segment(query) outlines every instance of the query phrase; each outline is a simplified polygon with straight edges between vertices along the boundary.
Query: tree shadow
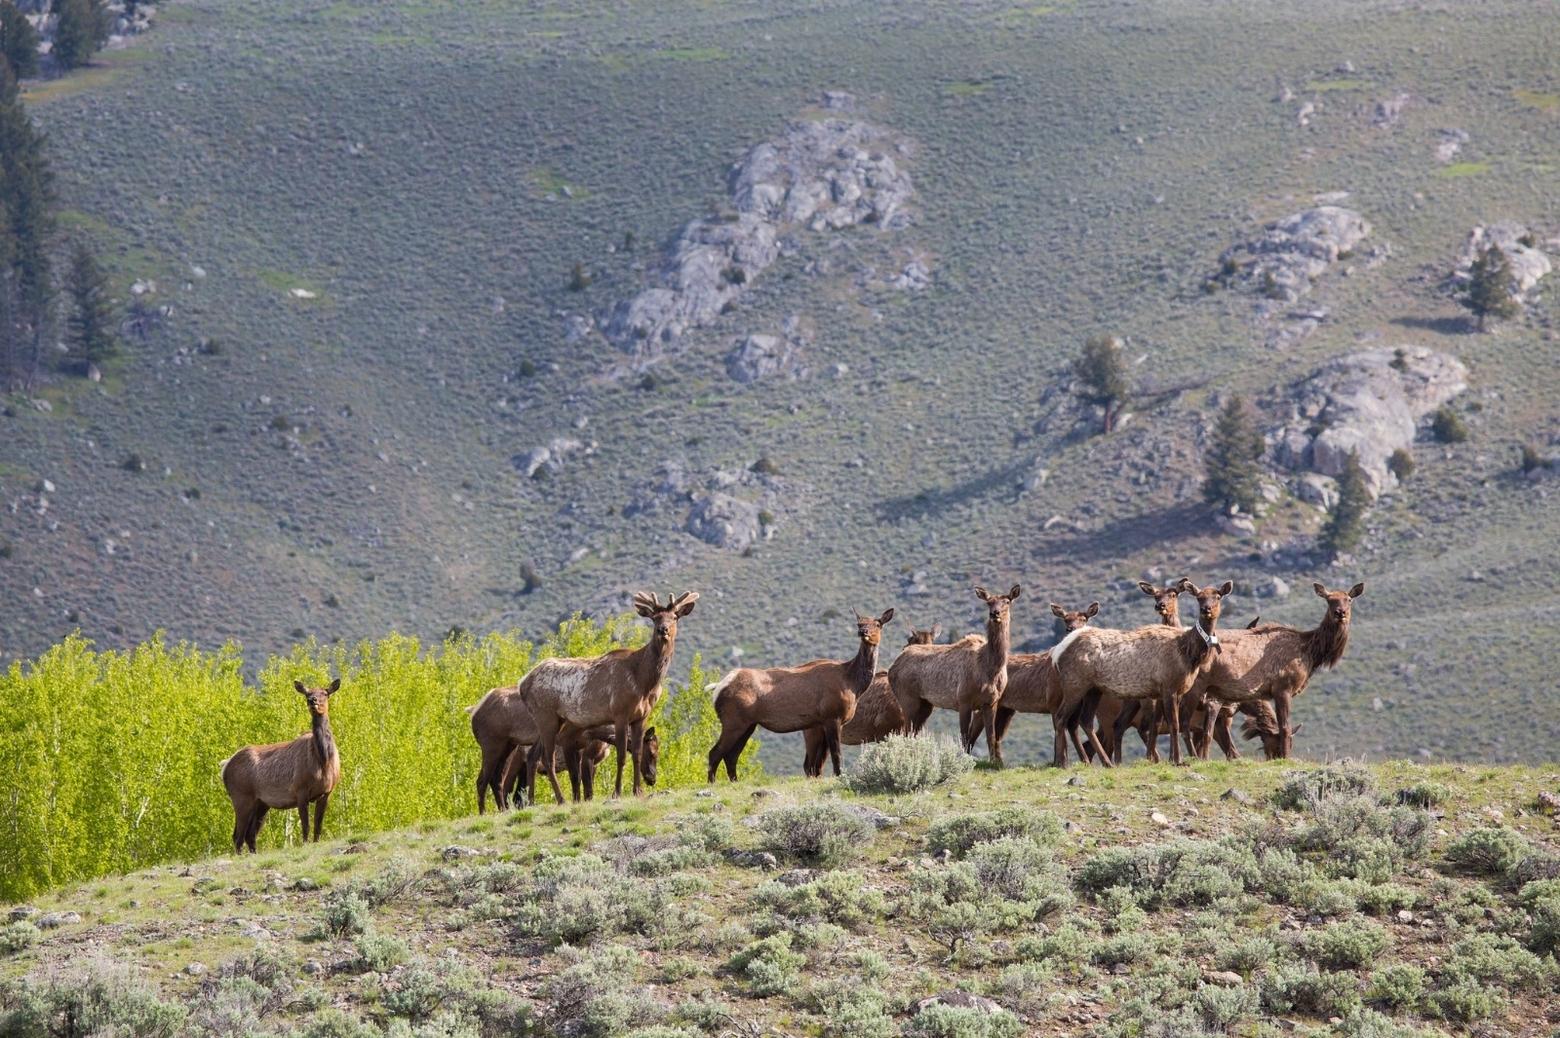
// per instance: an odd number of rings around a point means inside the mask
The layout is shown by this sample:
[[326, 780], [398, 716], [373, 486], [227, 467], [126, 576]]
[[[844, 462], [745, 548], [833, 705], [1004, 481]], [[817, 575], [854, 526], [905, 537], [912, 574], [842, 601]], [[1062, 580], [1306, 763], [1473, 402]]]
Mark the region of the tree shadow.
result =
[[1072, 533], [1042, 542], [1035, 550], [1035, 558], [1064, 560], [1070, 563], [1094, 563], [1107, 562], [1158, 545], [1169, 545], [1214, 531], [1212, 517], [1207, 506], [1195, 501], [1172, 507], [1115, 519], [1099, 529]]
[[916, 519], [939, 515], [954, 507], [1005, 490], [1009, 497], [1016, 498], [1022, 479], [1032, 466], [1027, 462], [1017, 462], [989, 469], [966, 480], [944, 487], [927, 487], [913, 494], [887, 498], [873, 506], [879, 520], [896, 521], [902, 519]]
[[1391, 323], [1398, 326], [1417, 330], [1428, 331], [1443, 335], [1467, 335], [1477, 330], [1476, 323], [1469, 318], [1460, 316], [1421, 317], [1411, 316], [1392, 318]]

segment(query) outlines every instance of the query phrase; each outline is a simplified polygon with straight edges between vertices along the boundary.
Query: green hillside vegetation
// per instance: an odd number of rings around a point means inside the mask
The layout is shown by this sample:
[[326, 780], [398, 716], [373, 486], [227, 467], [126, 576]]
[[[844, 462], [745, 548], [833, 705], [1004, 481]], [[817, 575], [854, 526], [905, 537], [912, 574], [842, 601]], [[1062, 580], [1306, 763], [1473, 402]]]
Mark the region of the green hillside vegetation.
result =
[[[541, 634], [575, 612], [610, 617], [641, 587], [699, 588], [705, 603], [683, 634], [684, 660], [781, 664], [849, 652], [849, 611], [895, 608], [916, 625], [978, 630], [971, 584], [1025, 583], [1014, 645], [1050, 639], [1049, 601], [1103, 604], [1099, 623], [1127, 627], [1154, 619], [1134, 584], [1147, 571], [1238, 584], [1233, 617], [1313, 624], [1311, 596], [1252, 597], [1275, 574], [1295, 588], [1370, 580], [1347, 658], [1297, 703], [1301, 752], [1509, 761], [1549, 758], [1560, 733], [1547, 650], [1560, 634], [1553, 559], [1560, 514], [1517, 469], [1519, 443], [1553, 452], [1557, 376], [1552, 292], [1480, 335], [1441, 284], [1473, 225], [1511, 218], [1552, 237], [1560, 196], [1553, 155], [1559, 10], [1524, 0], [1424, 9], [1390, 0], [1327, 0], [1279, 8], [1214, 0], [911, 6], [842, 0], [795, 15], [752, 0], [623, 6], [179, 0], [161, 7], [155, 29], [66, 78], [24, 84], [23, 97], [46, 137], [66, 230], [98, 256], [119, 314], [138, 316], [96, 383], [60, 374], [0, 404], [0, 658], [35, 658], [78, 628], [98, 645], [129, 649], [160, 629], [210, 648], [235, 639], [257, 656], [405, 631], [430, 645], [451, 628]], [[1318, 509], [1284, 496], [1247, 541], [1220, 534], [1202, 497], [1202, 439], [1216, 419], [1215, 393], [1258, 400], [1340, 354], [1393, 343], [1435, 346], [1470, 366], [1470, 390], [1450, 405], [1469, 429], [1466, 443], [1418, 443], [1411, 477], [1376, 501], [1349, 559], [1299, 562], [1323, 524]], [[644, 376], [598, 333], [570, 339], [567, 318], [598, 315], [640, 288], [662, 247], [691, 220], [729, 211], [729, 164], [797, 119], [817, 119], [827, 90], [854, 94], [858, 115], [901, 135], [914, 188], [908, 227], [802, 233], [731, 308]], [[1385, 262], [1344, 259], [1297, 308], [1325, 310], [1313, 334], [1275, 348], [1246, 292], [1206, 290], [1224, 249], [1337, 190], [1370, 221]], [[726, 551], [686, 533], [687, 503], [641, 511], [664, 460], [700, 477], [746, 472], [765, 457], [786, 483], [762, 537], [746, 551]], [[1099, 335], [1123, 340], [1136, 401], [1108, 436], [1065, 388], [1084, 342]], [[723, 358], [747, 334], [776, 334], [794, 314], [809, 331], [805, 378], [733, 382]], [[562, 436], [582, 442], [556, 471], [528, 480], [515, 459]], [[1374, 105], [1401, 92], [1412, 98], [1391, 125], [1374, 125]], [[913, 259], [930, 270], [919, 292], [887, 286]], [[1434, 155], [1443, 128], [1468, 132], [1452, 165]], [[1049, 732], [1027, 727], [1009, 745], [1029, 760]], [[795, 739], [772, 739], [764, 754], [791, 757]]]
[[[1553, 819], [1558, 775], [1527, 767], [1212, 764], [1186, 769], [1146, 765], [1084, 774], [1025, 768], [966, 771], [942, 785], [867, 795], [826, 779], [746, 783], [439, 822], [234, 858], [209, 858], [95, 881], [34, 898], [0, 928], [0, 1032], [25, 1037], [60, 1033], [59, 1021], [136, 1035], [656, 1036], [803, 1034], [830, 1036], [1393, 1036], [1549, 1033], [1560, 990], [1560, 862]], [[872, 774], [908, 778], [939, 750], [934, 739], [879, 744]]]
[[[426, 648], [413, 638], [395, 635], [355, 646], [300, 644], [289, 653], [247, 666], [237, 646], [210, 652], [156, 640], [129, 651], [97, 651], [81, 639], [70, 639], [27, 666], [13, 665], [0, 681], [0, 845], [4, 851], [0, 898], [21, 898], [48, 888], [161, 862], [207, 856], [230, 848], [235, 817], [220, 776], [221, 764], [242, 746], [286, 741], [309, 729], [309, 715], [292, 682], [320, 686], [339, 675], [343, 689], [331, 699], [330, 720], [343, 762], [342, 784], [330, 801], [324, 832], [345, 838], [470, 814], [480, 758], [466, 710], [494, 687], [517, 683], [536, 660], [550, 656], [587, 656], [645, 641], [645, 625], [626, 615], [600, 625], [574, 619], [536, 646], [512, 633], [457, 638]], [[696, 656], [686, 682], [670, 683], [647, 724], [655, 725], [662, 744], [658, 780], [664, 789], [703, 783], [706, 753], [720, 730]], [[260, 845], [269, 850], [299, 841], [297, 814], [278, 810], [261, 832]], [[745, 767], [753, 767], [757, 746], [747, 749]]]

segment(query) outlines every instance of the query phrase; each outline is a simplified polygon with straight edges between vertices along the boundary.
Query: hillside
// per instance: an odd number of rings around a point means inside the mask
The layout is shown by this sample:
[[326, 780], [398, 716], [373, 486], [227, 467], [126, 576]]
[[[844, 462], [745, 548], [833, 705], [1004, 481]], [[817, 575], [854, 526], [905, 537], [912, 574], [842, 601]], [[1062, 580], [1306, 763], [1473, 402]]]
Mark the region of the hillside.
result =
[[[1519, 0], [1464, 6], [1323, 0], [1282, 9], [1216, 0], [906, 7], [841, 0], [789, 16], [757, 2], [596, 6], [179, 0], [160, 9], [155, 29], [73, 77], [28, 85], [25, 96], [53, 147], [66, 227], [102, 252], [123, 305], [139, 300], [151, 317], [99, 384], [66, 378], [7, 400], [0, 433], [0, 659], [30, 658], [75, 628], [106, 645], [132, 645], [159, 628], [210, 647], [235, 638], [255, 657], [302, 641], [552, 627], [576, 610], [608, 615], [641, 586], [704, 592], [681, 643], [710, 662], [782, 663], [849, 651], [853, 607], [962, 633], [979, 623], [971, 583], [1022, 584], [1015, 644], [1050, 639], [1049, 602], [1103, 604], [1099, 623], [1127, 626], [1154, 618], [1135, 583], [1146, 571], [1238, 582], [1229, 616], [1314, 623], [1310, 582], [1368, 582], [1347, 659], [1297, 704], [1302, 752], [1493, 761], [1550, 759], [1560, 728], [1545, 651], [1560, 634], [1553, 483], [1516, 474], [1518, 444], [1554, 451], [1555, 315], [1541, 284], [1523, 317], [1476, 334], [1442, 287], [1472, 227], [1508, 220], [1556, 236], [1560, 10]], [[1199, 447], [1222, 393], [1266, 400], [1339, 357], [1376, 348], [1426, 347], [1459, 359], [1469, 387], [1452, 401], [1471, 438], [1454, 446], [1420, 433], [1413, 475], [1378, 500], [1363, 547], [1337, 568], [1308, 556], [1320, 512], [1287, 488], [1252, 537], [1223, 533], [1199, 498]], [[1261, 238], [1267, 225], [1326, 201], [1362, 215], [1371, 234], [1283, 308], [1239, 285], [1207, 291], [1229, 249]], [[728, 172], [766, 142], [784, 155], [797, 125], [867, 124], [865, 158], [824, 158], [846, 216], [782, 214], [754, 227]], [[1163, 390], [1109, 437], [1065, 397], [1068, 364], [1090, 334], [1126, 336], [1140, 387]], [[631, 309], [680, 249], [741, 232], [744, 251], [675, 315]], [[772, 372], [747, 383], [732, 376], [727, 355], [759, 335], [738, 366]], [[1011, 744], [1011, 760], [1033, 760], [1050, 735], [1040, 730]], [[764, 744], [793, 769], [793, 739]], [[880, 194], [845, 204], [848, 182]]]
[[[322, 844], [168, 866], [70, 888], [12, 909], [0, 935], [0, 1030], [31, 1037], [52, 1014], [130, 1034], [475, 1035], [1018, 1035], [1548, 1035], [1559, 1021], [1556, 807], [1560, 776], [1529, 767], [1206, 765], [1188, 770], [1146, 766], [1080, 776], [1038, 769], [981, 770], [913, 795], [854, 795], [832, 780], [729, 785], [442, 823], [371, 835], [334, 834]], [[949, 1007], [917, 1008], [938, 995]]]

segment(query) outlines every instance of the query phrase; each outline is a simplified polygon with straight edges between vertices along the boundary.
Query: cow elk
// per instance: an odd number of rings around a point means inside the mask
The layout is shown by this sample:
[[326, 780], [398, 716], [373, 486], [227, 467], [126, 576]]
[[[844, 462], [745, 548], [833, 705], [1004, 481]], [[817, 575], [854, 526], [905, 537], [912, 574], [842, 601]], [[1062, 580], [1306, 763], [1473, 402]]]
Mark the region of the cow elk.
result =
[[[858, 697], [854, 714], [841, 728], [840, 739], [842, 745], [862, 745], [883, 740], [889, 735], [904, 729], [904, 718], [890, 688], [887, 670], [877, 670], [867, 690]], [[804, 774], [811, 778], [821, 776], [828, 748], [824, 729], [815, 727], [804, 731]], [[941, 624], [929, 629], [913, 629], [908, 636], [907, 645], [932, 645], [941, 632]]]
[[981, 586], [973, 590], [987, 608], [986, 636], [970, 635], [949, 645], [922, 645], [905, 647], [889, 670], [890, 686], [911, 731], [920, 733], [935, 706], [958, 711], [961, 740], [967, 753], [978, 739], [982, 720], [993, 763], [1001, 765], [1000, 741], [996, 734], [996, 710], [1007, 686], [1011, 603], [1020, 596], [1021, 587], [1015, 583], [1006, 595], [993, 595]]
[[220, 773], [235, 812], [234, 850], [240, 854], [245, 846], [255, 853], [257, 835], [269, 809], [298, 809], [303, 842], [310, 840], [309, 805], [314, 804], [313, 839], [318, 842], [329, 798], [341, 777], [339, 754], [329, 722], [328, 700], [341, 687], [339, 677], [325, 688], [310, 688], [295, 680], [294, 687], [304, 698], [311, 713], [311, 733], [283, 743], [245, 747], [220, 764]]
[[758, 726], [779, 733], [821, 728], [835, 775], [839, 776], [841, 729], [854, 715], [858, 697], [867, 691], [874, 678], [882, 627], [892, 620], [895, 610], [889, 609], [877, 618], [855, 614], [859, 649], [849, 661], [817, 660], [787, 668], [737, 668], [724, 675], [713, 691], [715, 710], [721, 721], [721, 733], [708, 755], [707, 781], [712, 781], [723, 762], [730, 781], [736, 781], [738, 759]]
[[1198, 598], [1198, 623], [1184, 631], [1161, 624], [1127, 631], [1084, 627], [1068, 635], [1051, 651], [1061, 682], [1060, 702], [1052, 714], [1055, 729], [1054, 764], [1066, 766], [1068, 727], [1081, 724], [1097, 758], [1105, 767], [1113, 765], [1093, 728], [1095, 710], [1101, 695], [1110, 694], [1123, 701], [1158, 702], [1162, 716], [1170, 717], [1173, 762], [1181, 765], [1180, 736], [1181, 701], [1212, 662], [1220, 642], [1215, 632], [1224, 596], [1233, 592], [1232, 582], [1200, 589], [1187, 580], [1182, 586]]
[[[1008, 680], [1002, 699], [996, 710], [995, 734], [998, 748], [993, 755], [1000, 757], [1000, 746], [1016, 713], [1050, 714], [1059, 700], [1059, 682], [1049, 651], [1037, 653], [1010, 653], [1008, 659]], [[1099, 602], [1093, 602], [1082, 611], [1070, 611], [1055, 603], [1050, 603], [1050, 611], [1065, 628], [1064, 636], [1088, 624], [1099, 613]], [[1082, 741], [1075, 741], [1075, 746], [1081, 757], [1084, 752]]]
[[662, 682], [673, 656], [679, 620], [691, 612], [700, 595], [690, 591], [662, 604], [654, 593], [638, 593], [633, 600], [637, 614], [651, 621], [653, 629], [647, 644], [637, 649], [615, 649], [593, 658], [550, 658], [538, 662], [519, 684], [520, 695], [536, 724], [538, 740], [527, 758], [527, 789], [534, 803], [537, 767], [544, 768], [558, 803], [564, 800], [556, 775], [558, 736], [565, 723], [583, 731], [611, 724], [617, 757], [614, 796], [621, 796], [624, 765], [632, 760], [632, 793], [641, 794], [643, 724], [660, 698]]

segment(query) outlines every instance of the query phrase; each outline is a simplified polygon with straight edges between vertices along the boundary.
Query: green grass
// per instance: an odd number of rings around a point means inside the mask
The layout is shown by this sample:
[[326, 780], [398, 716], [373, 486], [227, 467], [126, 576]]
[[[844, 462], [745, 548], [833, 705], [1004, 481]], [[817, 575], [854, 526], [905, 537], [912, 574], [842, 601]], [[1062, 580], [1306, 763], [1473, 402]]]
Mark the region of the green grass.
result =
[[[78, 911], [81, 921], [43, 932], [0, 960], [0, 1020], [30, 997], [58, 997], [84, 971], [109, 983], [103, 996], [119, 1012], [165, 1003], [188, 1015], [193, 1035], [213, 1034], [225, 976], [250, 975], [271, 993], [248, 1026], [267, 1033], [322, 1026], [337, 1012], [379, 1029], [420, 1018], [403, 993], [430, 983], [447, 1018], [558, 1036], [591, 1019], [615, 1033], [652, 1023], [685, 1027], [830, 1034], [848, 1011], [862, 1033], [912, 1033], [916, 1001], [955, 989], [988, 996], [1017, 1020], [1014, 1034], [1107, 1036], [1175, 1023], [1187, 1033], [1219, 989], [1230, 1034], [1357, 1034], [1327, 1018], [1357, 1018], [1361, 998], [1393, 998], [1378, 1007], [1427, 1034], [1463, 1034], [1460, 1023], [1436, 1018], [1448, 1006], [1479, 1009], [1493, 1033], [1541, 1030], [1560, 983], [1560, 967], [1531, 953], [1524, 904], [1505, 877], [1468, 875], [1446, 862], [1446, 850], [1500, 811], [1535, 855], [1556, 853], [1553, 825], [1532, 806], [1552, 781], [1541, 769], [1432, 767], [1387, 761], [1364, 772], [1372, 793], [1288, 811], [1271, 806], [1274, 793], [1312, 763], [1211, 764], [1062, 772], [1024, 767], [968, 773], [951, 785], [907, 797], [854, 797], [829, 780], [790, 779], [657, 792], [639, 801], [540, 807], [504, 819], [459, 817], [392, 832], [342, 835], [257, 856], [205, 858], [58, 890], [29, 902], [39, 912]], [[1426, 843], [1392, 865], [1389, 881], [1415, 899], [1405, 915], [1316, 917], [1298, 906], [1310, 884], [1353, 893], [1334, 848], [1359, 848], [1359, 830], [1325, 828], [1341, 807], [1374, 824], [1417, 817], [1383, 805], [1400, 788], [1432, 783], [1447, 791]], [[796, 865], [756, 821], [783, 806], [816, 803], [873, 809], [889, 819], [836, 865], [777, 874], [743, 864], [745, 852], [778, 849], [783, 871]], [[997, 811], [1047, 824], [981, 836], [950, 858], [933, 858], [927, 839], [963, 814]], [[350, 894], [361, 936], [327, 936], [322, 924]], [[584, 1003], [565, 997], [566, 978], [605, 960], [618, 965], [587, 986]], [[1126, 852], [1151, 865], [1106, 890], [1095, 883]], [[1292, 1005], [1281, 994], [1322, 990], [1329, 1000]], [[387, 964], [381, 976], [354, 962], [366, 953]], [[872, 1000], [845, 999], [838, 985], [873, 992]], [[1485, 997], [1447, 999], [1473, 982]], [[1250, 806], [1222, 794], [1238, 789]]]
[[1552, 112], [1560, 110], [1560, 93], [1541, 91], [1523, 88], [1513, 90], [1512, 95], [1520, 104], [1545, 112]]
[[1435, 176], [1445, 179], [1456, 179], [1479, 176], [1489, 172], [1493, 165], [1488, 161], [1465, 161], [1445, 165], [1435, 170]]

